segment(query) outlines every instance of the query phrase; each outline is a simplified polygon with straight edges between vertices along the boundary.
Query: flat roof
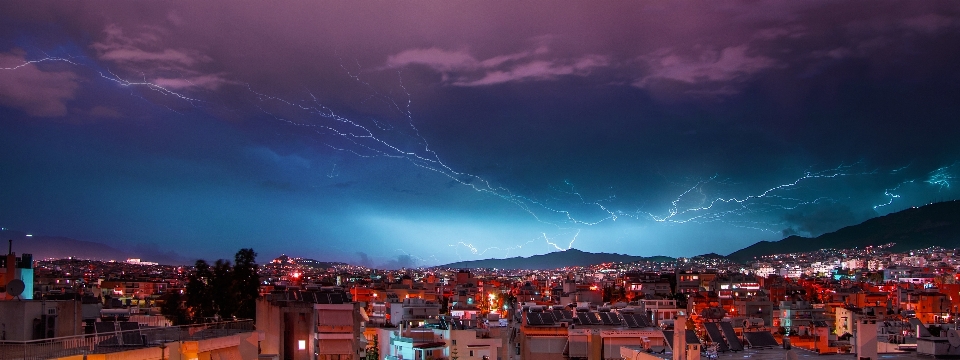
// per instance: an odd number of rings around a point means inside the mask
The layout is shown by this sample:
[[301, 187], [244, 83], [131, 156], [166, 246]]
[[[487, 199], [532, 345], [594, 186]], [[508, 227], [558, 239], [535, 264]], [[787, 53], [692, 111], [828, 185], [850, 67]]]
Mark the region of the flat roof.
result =
[[[746, 349], [743, 351], [718, 353], [717, 359], [723, 360], [724, 359], [773, 360], [782, 360], [786, 358], [787, 349], [779, 348], [771, 348], [767, 349]], [[795, 347], [792, 349], [799, 359], [807, 358], [811, 360], [815, 359], [834, 360], [853, 360], [857, 359], [856, 354], [820, 354]], [[903, 353], [884, 353], [878, 354], [879, 360], [920, 359], [930, 360], [933, 357], [920, 356], [915, 352], [905, 352]], [[708, 360], [705, 356], [701, 355], [701, 360]]]

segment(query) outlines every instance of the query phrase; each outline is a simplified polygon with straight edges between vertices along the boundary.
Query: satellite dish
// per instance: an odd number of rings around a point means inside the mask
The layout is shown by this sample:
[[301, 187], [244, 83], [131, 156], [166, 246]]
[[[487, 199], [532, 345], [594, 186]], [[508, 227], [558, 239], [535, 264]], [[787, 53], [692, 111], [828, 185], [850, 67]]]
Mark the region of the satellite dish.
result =
[[11, 296], [15, 297], [19, 297], [25, 289], [25, 285], [23, 281], [19, 279], [15, 279], [10, 281], [6, 286], [7, 293]]

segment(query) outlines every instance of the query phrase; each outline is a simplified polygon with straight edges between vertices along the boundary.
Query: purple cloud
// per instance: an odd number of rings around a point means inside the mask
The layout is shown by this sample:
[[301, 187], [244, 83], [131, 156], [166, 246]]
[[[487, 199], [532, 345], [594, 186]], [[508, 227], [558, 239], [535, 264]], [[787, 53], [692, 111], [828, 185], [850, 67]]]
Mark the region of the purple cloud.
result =
[[[650, 70], [648, 74], [636, 81], [634, 85], [641, 88], [651, 88], [656, 82], [667, 81], [681, 82], [692, 86], [703, 85], [711, 85], [719, 83], [741, 82], [755, 74], [778, 65], [777, 60], [761, 55], [749, 55], [747, 45], [728, 47], [719, 51], [703, 50], [693, 56], [681, 55], [672, 50], [665, 49], [641, 57], [641, 61], [646, 63]], [[723, 86], [725, 92], [730, 90], [730, 86]]]
[[597, 55], [588, 55], [579, 59], [564, 61], [551, 61], [537, 60], [517, 65], [506, 70], [498, 70], [486, 72], [482, 78], [475, 80], [463, 80], [452, 83], [458, 86], [480, 86], [527, 80], [549, 80], [560, 76], [569, 75], [587, 76], [593, 68], [606, 66], [609, 62], [607, 58]]
[[547, 80], [566, 75], [587, 76], [591, 69], [609, 65], [609, 58], [599, 55], [585, 55], [579, 58], [559, 59], [543, 56], [550, 52], [546, 46], [540, 46], [531, 50], [491, 57], [480, 61], [466, 50], [450, 51], [437, 48], [411, 49], [388, 56], [386, 67], [401, 67], [415, 64], [424, 65], [443, 74], [446, 83], [457, 86], [483, 86], [515, 81], [536, 80]]
[[211, 62], [212, 58], [194, 50], [164, 47], [162, 43], [165, 36], [162, 30], [154, 29], [133, 35], [126, 34], [118, 25], [110, 24], [104, 30], [105, 38], [89, 46], [97, 52], [98, 58], [119, 65], [127, 74], [142, 74], [148, 77], [151, 83], [173, 90], [180, 90], [194, 88], [213, 90], [228, 82], [221, 74], [205, 74], [198, 69], [202, 64]]
[[406, 50], [388, 57], [387, 62], [387, 67], [401, 67], [413, 64], [418, 64], [425, 65], [439, 71], [454, 71], [475, 69], [480, 66], [480, 62], [471, 55], [465, 51], [450, 51], [437, 48], [418, 49], [412, 49]]
[[31, 116], [40, 117], [60, 117], [67, 114], [67, 101], [73, 99], [78, 86], [78, 77], [70, 71], [43, 71], [36, 63], [27, 61], [18, 50], [13, 53], [0, 54], [0, 104], [22, 110]]
[[182, 66], [191, 67], [203, 62], [209, 62], [210, 58], [194, 51], [179, 49], [158, 49], [154, 51], [146, 50], [142, 47], [155, 47], [159, 45], [161, 37], [151, 33], [142, 33], [134, 36], [126, 35], [119, 26], [112, 24], [106, 26], [103, 32], [107, 37], [100, 42], [96, 42], [90, 46], [98, 52], [99, 59], [120, 63], [147, 63], [151, 65], [164, 64], [168, 66]]

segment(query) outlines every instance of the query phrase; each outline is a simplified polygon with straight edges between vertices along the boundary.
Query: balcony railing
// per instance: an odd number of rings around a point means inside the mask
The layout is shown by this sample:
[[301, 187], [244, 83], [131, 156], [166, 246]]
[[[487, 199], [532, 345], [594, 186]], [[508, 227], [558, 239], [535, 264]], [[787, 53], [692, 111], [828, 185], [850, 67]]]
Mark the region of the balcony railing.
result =
[[0, 360], [15, 359], [24, 360], [57, 358], [76, 355], [113, 353], [149, 347], [157, 347], [166, 343], [182, 341], [195, 341], [228, 336], [240, 333], [254, 331], [254, 320], [249, 320], [179, 326], [142, 328], [133, 330], [81, 335], [28, 341], [0, 341]]

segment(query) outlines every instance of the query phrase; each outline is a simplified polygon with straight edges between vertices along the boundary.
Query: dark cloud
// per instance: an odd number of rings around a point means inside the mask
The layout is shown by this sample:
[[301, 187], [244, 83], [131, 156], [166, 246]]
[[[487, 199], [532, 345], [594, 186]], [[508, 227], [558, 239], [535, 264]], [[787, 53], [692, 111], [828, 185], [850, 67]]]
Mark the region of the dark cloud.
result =
[[224, 2], [79, 4], [41, 1], [25, 5], [0, 3], [0, 152], [7, 183], [0, 192], [0, 217], [20, 227], [82, 238], [201, 245], [205, 258], [232, 251], [236, 241], [266, 247], [262, 253], [291, 253], [291, 248], [331, 249], [331, 257], [389, 258], [399, 248], [412, 255], [389, 261], [390, 268], [484, 256], [529, 255], [573, 242], [598, 249], [615, 237], [626, 251], [684, 255], [692, 234], [723, 234], [731, 247], [791, 234], [815, 235], [904, 207], [958, 196], [956, 185], [960, 102], [960, 6], [953, 2], [882, 1], [870, 4], [807, 1], [556, 4], [538, 0], [494, 7], [486, 3], [228, 3]]
[[843, 227], [856, 224], [876, 215], [874, 212], [860, 211], [859, 213], [850, 208], [850, 206], [842, 204], [809, 205], [802, 210], [785, 213], [782, 220], [791, 226], [783, 231], [785, 236], [803, 234], [809, 236], [817, 236], [838, 230]]
[[0, 83], [0, 105], [17, 108], [34, 117], [63, 117], [68, 111], [66, 102], [73, 99], [76, 91], [79, 87], [77, 76], [69, 71], [57, 70], [56, 67], [43, 69], [35, 63], [27, 62], [23, 52], [16, 48], [12, 53], [0, 53]]
[[790, 227], [782, 230], [781, 233], [784, 238], [791, 236], [798, 235], [800, 234], [798, 230], [794, 228]]
[[395, 260], [391, 260], [385, 263], [378, 266], [378, 268], [387, 269], [392, 269], [413, 268], [416, 266], [416, 262], [411, 255], [404, 254], [402, 255], [398, 255]]
[[[172, 250], [165, 250], [155, 243], [140, 243], [136, 244], [132, 244], [130, 252], [133, 256], [139, 256], [141, 261], [156, 262], [161, 264], [180, 265], [188, 265], [192, 263], [194, 259], [189, 258]], [[233, 259], [231, 257], [227, 259]]]
[[357, 265], [366, 267], [371, 268], [374, 266], [373, 262], [368, 255], [364, 252], [358, 252], [355, 254], [359, 257], [359, 261], [355, 264]]

